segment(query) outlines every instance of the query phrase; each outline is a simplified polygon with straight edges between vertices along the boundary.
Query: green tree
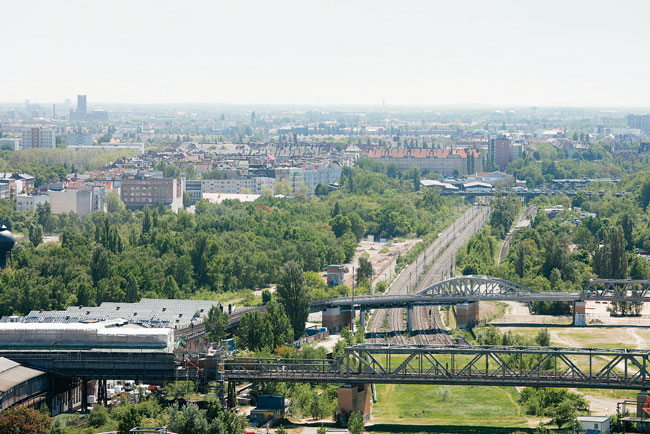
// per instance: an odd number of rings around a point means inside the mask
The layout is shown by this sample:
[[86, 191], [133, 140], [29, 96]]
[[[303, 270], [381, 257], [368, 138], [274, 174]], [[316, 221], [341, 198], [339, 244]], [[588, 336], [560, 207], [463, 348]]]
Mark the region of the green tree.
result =
[[4, 410], [0, 416], [0, 434], [45, 434], [49, 433], [51, 422], [51, 418], [45, 414], [39, 412], [35, 410], [20, 406], [15, 406]]
[[118, 430], [118, 434], [128, 434], [132, 428], [140, 426], [142, 422], [142, 418], [138, 410], [135, 406], [131, 406], [124, 412], [123, 412], [119, 421]]
[[270, 343], [272, 340], [271, 331], [267, 328], [268, 324], [261, 313], [257, 311], [252, 311], [244, 314], [241, 318], [237, 336], [237, 345], [254, 351], [262, 349], [265, 343]]
[[41, 225], [37, 223], [29, 225], [29, 241], [34, 247], [38, 247], [43, 241], [43, 229]]
[[173, 276], [167, 276], [163, 288], [163, 297], [170, 299], [175, 299], [180, 297], [180, 291], [178, 286]]
[[277, 290], [277, 294], [290, 320], [293, 331], [293, 340], [300, 338], [303, 334], [305, 329], [305, 325], [309, 312], [309, 305], [310, 299], [309, 292], [304, 282], [303, 272], [299, 265], [293, 261], [288, 261], [281, 270]]
[[347, 232], [351, 230], [352, 226], [350, 220], [345, 216], [338, 214], [334, 218], [330, 220], [330, 225], [332, 228], [332, 230], [338, 239]]
[[551, 408], [549, 414], [551, 418], [551, 422], [556, 425], [557, 425], [559, 429], [573, 422], [577, 418], [578, 414], [578, 410], [575, 405], [573, 401], [569, 399], [565, 399], [557, 405]]
[[367, 229], [365, 222], [361, 218], [356, 212], [350, 212], [347, 216], [350, 222], [351, 228], [352, 233], [356, 236], [357, 242], [365, 235]]
[[550, 334], [547, 328], [543, 328], [535, 337], [535, 342], [538, 346], [545, 347], [549, 346], [550, 344]]
[[364, 430], [365, 426], [363, 415], [361, 412], [354, 412], [349, 415], [348, 421], [348, 429], [351, 434], [362, 434]]
[[410, 178], [412, 179], [414, 192], [415, 191], [419, 191], [420, 189], [420, 171], [419, 167], [415, 166], [413, 166], [410, 171]]
[[315, 188], [314, 192], [316, 196], [327, 196], [329, 193], [329, 188], [325, 185], [321, 183], [318, 183]]
[[192, 204], [192, 197], [190, 193], [186, 192], [184, 192], [183, 195], [183, 207], [186, 208], [190, 207]]
[[112, 214], [115, 213], [121, 213], [126, 209], [124, 204], [115, 190], [111, 190], [111, 191], [107, 193], [104, 197], [104, 203], [106, 204], [106, 208], [107, 212]]
[[228, 315], [222, 311], [221, 307], [216, 305], [211, 307], [204, 321], [205, 328], [209, 342], [219, 342], [227, 336], [228, 320]]
[[357, 274], [357, 283], [359, 283], [365, 279], [370, 279], [374, 272], [371, 262], [365, 257], [361, 256], [359, 259], [359, 264]]
[[291, 324], [289, 317], [286, 314], [282, 305], [274, 301], [271, 301], [266, 304], [266, 312], [264, 318], [267, 324], [266, 327], [271, 329], [272, 340], [269, 347], [273, 350], [278, 347], [284, 345], [290, 345], [293, 341], [293, 336]]
[[196, 404], [192, 403], [188, 403], [180, 410], [177, 403], [168, 409], [169, 421], [167, 427], [169, 431], [179, 434], [191, 434], [208, 433], [208, 421], [206, 417], [205, 412], [200, 410]]
[[107, 408], [99, 404], [94, 404], [91, 412], [88, 418], [88, 422], [90, 426], [97, 427], [104, 425], [108, 422], [109, 418], [109, 414]]
[[47, 233], [51, 232], [52, 228], [52, 220], [51, 207], [49, 202], [44, 202], [46, 203], [37, 204], [36, 214], [37, 216], [37, 222], [43, 229]]

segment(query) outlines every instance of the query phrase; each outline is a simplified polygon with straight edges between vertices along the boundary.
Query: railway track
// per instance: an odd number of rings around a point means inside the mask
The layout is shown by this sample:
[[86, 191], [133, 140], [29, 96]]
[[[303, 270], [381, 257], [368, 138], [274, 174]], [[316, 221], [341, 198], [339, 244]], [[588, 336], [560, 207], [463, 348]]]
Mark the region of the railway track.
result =
[[[417, 285], [416, 291], [420, 291], [431, 285], [452, 275], [456, 252], [469, 241], [472, 235], [478, 231], [487, 220], [489, 213], [489, 208], [480, 208], [477, 214], [468, 220], [463, 221], [461, 227], [457, 229], [453, 240], [433, 264]], [[443, 324], [437, 307], [415, 307], [413, 313], [414, 341], [418, 344], [455, 344], [454, 340]]]
[[[457, 249], [468, 241], [472, 234], [478, 230], [486, 220], [490, 210], [484, 207], [473, 206], [447, 228], [417, 257], [415, 261], [407, 266], [392, 283], [386, 293], [395, 295], [412, 293], [444, 278], [446, 272], [450, 272]], [[406, 328], [404, 317], [405, 313], [404, 309], [390, 309], [388, 310], [377, 310], [371, 315], [367, 330], [370, 334], [369, 342], [402, 344], [409, 343], [404, 335]], [[431, 308], [431, 316], [427, 307], [419, 307], [414, 310], [414, 330], [418, 331], [411, 339], [418, 343], [433, 343], [434, 340], [448, 342], [451, 338], [445, 331], [436, 309]]]

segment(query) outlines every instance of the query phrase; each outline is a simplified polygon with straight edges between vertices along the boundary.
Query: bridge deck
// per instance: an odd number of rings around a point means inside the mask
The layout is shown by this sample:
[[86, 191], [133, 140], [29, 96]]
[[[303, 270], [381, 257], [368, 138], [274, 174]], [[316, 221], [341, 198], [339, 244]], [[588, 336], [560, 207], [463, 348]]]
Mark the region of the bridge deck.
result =
[[347, 349], [343, 358], [335, 360], [260, 359], [236, 359], [225, 361], [223, 378], [232, 381], [363, 383], [477, 385], [493, 385], [627, 389], [647, 389], [650, 377], [647, 372], [649, 352], [582, 348], [510, 347], [476, 346], [401, 346], [361, 345]]

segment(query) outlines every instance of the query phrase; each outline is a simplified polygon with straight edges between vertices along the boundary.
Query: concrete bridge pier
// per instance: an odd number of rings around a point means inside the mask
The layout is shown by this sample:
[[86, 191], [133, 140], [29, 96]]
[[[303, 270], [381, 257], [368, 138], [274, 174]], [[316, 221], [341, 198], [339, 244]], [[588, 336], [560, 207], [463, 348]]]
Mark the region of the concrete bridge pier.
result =
[[356, 384], [354, 385], [345, 385], [338, 389], [338, 411], [339, 415], [343, 415], [347, 418], [352, 412], [360, 412], [363, 414], [364, 420], [369, 420], [370, 414], [370, 395], [371, 397], [370, 385], [366, 384]]
[[86, 378], [82, 378], [82, 388], [81, 405], [82, 411], [87, 411], [88, 409], [88, 381]]
[[353, 324], [354, 316], [354, 311], [348, 307], [340, 307], [330, 307], [322, 311], [322, 325], [328, 329], [332, 333], [339, 333], [343, 327], [349, 327]]
[[413, 330], [413, 306], [409, 306], [407, 309], [407, 330], [410, 334]]
[[472, 302], [460, 304], [456, 306], [456, 317], [457, 327], [465, 329], [469, 329], [477, 325], [479, 321], [479, 302]]
[[650, 395], [646, 392], [648, 391], [644, 390], [638, 393], [636, 401], [637, 403], [636, 413], [637, 417], [646, 419], [650, 419], [650, 400], [649, 402]]
[[578, 300], [574, 302], [573, 311], [573, 326], [586, 326], [586, 302], [584, 301]]

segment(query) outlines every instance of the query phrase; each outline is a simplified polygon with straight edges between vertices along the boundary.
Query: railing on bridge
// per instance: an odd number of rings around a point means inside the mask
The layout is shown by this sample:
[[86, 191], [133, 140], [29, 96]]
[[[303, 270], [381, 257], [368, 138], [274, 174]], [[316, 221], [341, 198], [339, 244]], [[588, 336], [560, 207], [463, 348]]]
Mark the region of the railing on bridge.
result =
[[229, 381], [362, 383], [500, 385], [629, 389], [647, 389], [649, 377], [647, 372], [649, 352], [632, 350], [616, 350], [585, 348], [468, 346], [425, 346], [360, 345], [346, 349], [345, 356], [335, 360], [279, 359], [233, 359], [225, 361], [224, 380]]

